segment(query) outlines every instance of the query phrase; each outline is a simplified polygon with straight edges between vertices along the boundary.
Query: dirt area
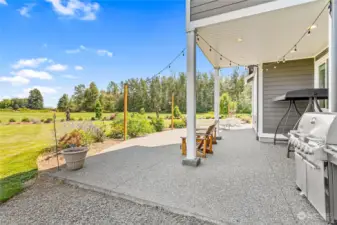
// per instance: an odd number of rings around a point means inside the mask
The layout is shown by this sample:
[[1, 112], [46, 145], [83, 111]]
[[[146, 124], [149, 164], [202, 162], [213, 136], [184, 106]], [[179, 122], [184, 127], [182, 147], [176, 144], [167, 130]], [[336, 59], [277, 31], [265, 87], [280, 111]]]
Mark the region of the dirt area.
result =
[[191, 216], [185, 216], [172, 213], [159, 207], [155, 207], [139, 204], [120, 198], [118, 198], [79, 188], [65, 184], [59, 181], [44, 177], [39, 177], [34, 185], [5, 203], [0, 205], [0, 224], [171, 224], [177, 224], [210, 225], [211, 223], [203, 221]]
[[[38, 166], [38, 170], [41, 171], [53, 169], [57, 168], [58, 164], [57, 158], [54, 152], [50, 152], [42, 155], [38, 157], [37, 162]], [[96, 143], [92, 144], [87, 154], [87, 157], [90, 156], [98, 154], [103, 151], [103, 150], [108, 148], [121, 142], [123, 142], [120, 140], [108, 139], [101, 143]], [[62, 166], [66, 163], [62, 154], [59, 154], [58, 158], [59, 162], [59, 165]]]

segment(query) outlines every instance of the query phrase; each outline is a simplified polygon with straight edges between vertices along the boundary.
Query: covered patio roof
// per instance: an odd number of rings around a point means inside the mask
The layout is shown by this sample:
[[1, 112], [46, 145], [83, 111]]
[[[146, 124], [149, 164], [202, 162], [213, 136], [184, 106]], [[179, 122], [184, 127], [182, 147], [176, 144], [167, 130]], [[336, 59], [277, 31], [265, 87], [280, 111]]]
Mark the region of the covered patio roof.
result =
[[[328, 2], [319, 0], [291, 7], [285, 8], [249, 16], [245, 16], [238, 19], [231, 20], [197, 28], [197, 32], [201, 37], [197, 43], [204, 54], [214, 67], [230, 67], [230, 62], [224, 58], [226, 57], [233, 61], [232, 66], [236, 63], [242, 65], [250, 65], [277, 61], [290, 50], [303, 34], [308, 29]], [[327, 47], [329, 42], [328, 34], [329, 30], [328, 13], [327, 7], [315, 24], [317, 26], [308, 37], [304, 37], [297, 47], [298, 51], [288, 55], [287, 60], [291, 60], [305, 58], [313, 57], [319, 53]], [[220, 52], [224, 56], [221, 61], [216, 51]], [[210, 51], [210, 44], [215, 50]]]

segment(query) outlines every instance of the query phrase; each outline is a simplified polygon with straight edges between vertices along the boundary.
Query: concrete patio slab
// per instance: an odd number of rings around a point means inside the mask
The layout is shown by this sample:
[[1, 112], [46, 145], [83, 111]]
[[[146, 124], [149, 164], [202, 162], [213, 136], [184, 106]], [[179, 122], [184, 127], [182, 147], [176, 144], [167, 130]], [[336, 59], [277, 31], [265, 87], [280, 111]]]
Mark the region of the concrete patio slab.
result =
[[295, 188], [295, 181], [294, 160], [286, 158], [286, 147], [281, 145], [276, 146], [257, 142], [252, 129], [221, 131], [222, 140], [214, 148], [214, 154], [202, 160], [200, 167], [187, 167], [181, 165], [182, 158], [179, 146], [180, 136], [185, 136], [185, 129], [158, 133], [141, 138], [133, 139], [112, 147], [101, 154], [88, 158], [83, 169], [71, 172], [64, 170], [57, 172], [54, 176], [76, 183], [127, 196], [185, 212], [188, 212], [226, 224], [326, 224], [315, 210], [299, 193]]

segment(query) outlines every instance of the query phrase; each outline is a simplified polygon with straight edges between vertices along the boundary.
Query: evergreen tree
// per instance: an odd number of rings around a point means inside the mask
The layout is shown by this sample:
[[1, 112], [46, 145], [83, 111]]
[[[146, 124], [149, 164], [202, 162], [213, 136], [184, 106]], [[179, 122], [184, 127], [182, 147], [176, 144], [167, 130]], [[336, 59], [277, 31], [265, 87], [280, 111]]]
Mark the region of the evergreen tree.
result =
[[69, 105], [69, 99], [67, 94], [63, 94], [61, 98], [59, 100], [57, 105], [57, 109], [60, 111], [64, 112], [68, 109]]
[[101, 104], [99, 100], [97, 100], [95, 106], [95, 116], [97, 119], [101, 119], [102, 117], [102, 108]]

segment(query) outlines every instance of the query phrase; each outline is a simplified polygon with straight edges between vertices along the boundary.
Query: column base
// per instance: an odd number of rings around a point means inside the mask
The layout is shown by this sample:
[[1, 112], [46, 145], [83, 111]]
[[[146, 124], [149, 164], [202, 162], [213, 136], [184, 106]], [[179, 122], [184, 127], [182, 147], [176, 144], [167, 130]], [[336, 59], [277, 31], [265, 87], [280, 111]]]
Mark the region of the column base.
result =
[[185, 166], [185, 165], [188, 166], [196, 167], [200, 165], [201, 159], [197, 157], [198, 158], [192, 159], [188, 159], [186, 158], [182, 160], [182, 165]]
[[222, 136], [218, 136], [217, 135], [216, 140], [222, 140]]

